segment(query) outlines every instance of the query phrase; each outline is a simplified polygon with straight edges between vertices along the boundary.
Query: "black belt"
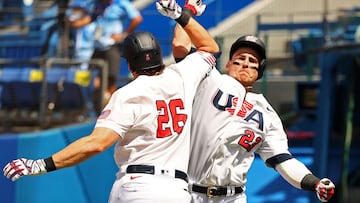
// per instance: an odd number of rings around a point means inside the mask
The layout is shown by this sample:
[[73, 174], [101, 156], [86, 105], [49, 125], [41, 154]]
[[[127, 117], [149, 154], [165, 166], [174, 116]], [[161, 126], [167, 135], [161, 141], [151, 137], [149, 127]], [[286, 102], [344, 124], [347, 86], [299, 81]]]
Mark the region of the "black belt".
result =
[[[155, 168], [154, 166], [146, 165], [129, 165], [126, 170], [126, 173], [141, 173], [150, 174], [154, 175], [155, 173]], [[178, 170], [175, 170], [175, 178], [178, 178], [183, 180], [187, 182], [188, 182], [188, 177], [186, 173], [182, 171]], [[162, 172], [160, 173], [164, 175], [166, 174], [165, 171], [167, 170], [159, 170]]]
[[236, 194], [242, 193], [243, 192], [243, 188], [242, 187], [226, 186], [202, 186], [194, 184], [192, 186], [192, 191], [195, 192], [206, 194], [209, 198], [211, 198], [215, 196], [226, 196], [226, 195], [230, 196]]

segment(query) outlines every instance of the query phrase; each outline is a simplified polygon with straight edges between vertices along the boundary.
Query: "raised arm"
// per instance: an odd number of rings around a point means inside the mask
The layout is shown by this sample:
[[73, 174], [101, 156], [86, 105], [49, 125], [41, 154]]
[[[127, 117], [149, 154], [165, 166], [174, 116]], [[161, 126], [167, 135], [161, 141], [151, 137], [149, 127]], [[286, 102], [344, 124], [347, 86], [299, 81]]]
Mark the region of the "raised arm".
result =
[[[191, 39], [190, 38], [183, 28], [178, 24], [177, 23], [174, 30], [174, 34], [172, 42], [172, 47], [173, 55], [175, 59], [175, 61], [178, 61], [186, 57], [190, 52], [192, 45]], [[206, 5], [202, 3], [202, 0], [187, 0], [185, 5], [184, 7], [191, 10], [194, 16], [200, 16], [205, 11]]]
[[174, 34], [172, 42], [172, 50], [174, 58], [183, 58], [190, 52], [192, 43], [189, 37], [182, 27], [178, 24], [177, 23], [174, 30]]
[[169, 17], [173, 19], [181, 26], [188, 36], [190, 40], [198, 50], [213, 53], [218, 52], [219, 48], [216, 42], [213, 38], [204, 27], [197, 22], [193, 17], [193, 12], [188, 8], [182, 8], [177, 4], [175, 0], [159, 0], [156, 4], [158, 11], [163, 15]]

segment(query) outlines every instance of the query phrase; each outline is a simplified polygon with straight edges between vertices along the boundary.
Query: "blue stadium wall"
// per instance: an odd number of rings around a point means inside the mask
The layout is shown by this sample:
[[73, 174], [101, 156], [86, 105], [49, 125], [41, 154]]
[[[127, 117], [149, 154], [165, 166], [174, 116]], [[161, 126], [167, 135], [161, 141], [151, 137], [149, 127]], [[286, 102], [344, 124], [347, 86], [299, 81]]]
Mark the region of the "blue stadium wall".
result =
[[[114, 180], [117, 169], [113, 159], [113, 148], [110, 149], [101, 154], [90, 159], [77, 166], [68, 168], [53, 172], [40, 176], [22, 178], [15, 182], [12, 182], [1, 175], [0, 178], [0, 203], [22, 203], [26, 202], [43, 203], [62, 203], [66, 202], [87, 203], [106, 203]], [[0, 167], [3, 168], [7, 162], [19, 157], [24, 157], [34, 159], [47, 157], [66, 146], [71, 142], [90, 133], [95, 123], [91, 122], [89, 123], [79, 124], [63, 128], [55, 129], [32, 133], [0, 135]], [[254, 203], [266, 203], [270, 202], [275, 203], [287, 202], [298, 203], [308, 203], [315, 194], [293, 188], [278, 175], [274, 170], [267, 168], [262, 160], [257, 156], [248, 174], [247, 193], [249, 202]], [[341, 153], [332, 150], [329, 161], [329, 175], [336, 183], [340, 179]], [[295, 157], [306, 164], [310, 169], [313, 162], [313, 150], [310, 148], [292, 148], [291, 150]], [[357, 159], [354, 155], [352, 159]]]
[[[40, 203], [62, 203], [66, 202], [87, 203], [93, 202], [98, 203], [107, 202], [108, 195], [112, 186], [117, 168], [113, 160], [113, 149], [111, 148], [104, 153], [90, 159], [75, 167], [68, 168], [41, 176], [23, 178], [14, 183], [7, 179], [2, 174], [0, 177], [0, 203], [23, 203], [27, 202]], [[2, 169], [7, 162], [18, 157], [23, 157], [35, 159], [47, 157], [56, 152], [75, 140], [90, 133], [95, 123], [90, 122], [63, 128], [43, 131], [34, 133], [16, 134], [0, 135], [0, 165]]]

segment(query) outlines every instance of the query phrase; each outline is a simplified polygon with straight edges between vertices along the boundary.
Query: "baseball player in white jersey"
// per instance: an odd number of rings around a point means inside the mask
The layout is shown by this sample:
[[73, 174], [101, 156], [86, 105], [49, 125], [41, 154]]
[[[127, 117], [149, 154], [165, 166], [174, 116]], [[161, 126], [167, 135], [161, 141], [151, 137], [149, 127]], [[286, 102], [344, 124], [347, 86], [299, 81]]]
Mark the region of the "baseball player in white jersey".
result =
[[58, 169], [73, 166], [105, 150], [116, 143], [114, 155], [115, 161], [119, 168], [109, 199], [109, 203], [128, 202], [177, 202], [181, 203], [190, 202], [191, 198], [188, 188], [188, 180], [187, 173], [190, 144], [190, 124], [192, 113], [192, 106], [194, 95], [199, 84], [210, 72], [216, 60], [211, 53], [220, 51], [217, 44], [204, 28], [193, 19], [188, 9], [183, 9], [173, 0], [163, 0], [156, 3], [159, 13], [174, 19], [181, 24], [195, 44], [199, 51], [188, 56], [182, 62], [165, 68], [163, 64], [162, 53], [159, 44], [152, 34], [148, 32], [134, 32], [127, 37], [124, 42], [124, 55], [135, 80], [115, 92], [99, 117], [92, 133], [76, 141], [48, 158], [35, 160], [20, 158], [10, 162], [3, 169], [5, 176], [15, 181], [24, 176], [40, 175]]
[[[226, 65], [229, 77], [224, 76], [213, 70], [210, 76], [203, 81], [199, 87], [194, 102], [191, 128], [191, 155], [188, 172], [190, 177], [190, 189], [192, 193], [192, 202], [230, 202], [243, 203], [247, 202], [245, 193], [247, 177], [247, 173], [254, 159], [254, 153], [258, 153], [268, 166], [275, 169], [290, 184], [297, 188], [315, 192], [319, 200], [326, 202], [334, 195], [334, 184], [327, 178], [320, 179], [313, 175], [307, 167], [292, 156], [288, 149], [288, 140], [279, 117], [263, 95], [250, 92], [254, 83], [261, 78], [266, 65], [266, 53], [264, 44], [259, 38], [249, 35], [245, 35], [236, 40], [231, 47], [229, 60]], [[176, 26], [173, 42], [173, 54], [178, 62], [191, 50], [191, 41], [181, 27]], [[189, 0], [189, 4], [195, 5], [195, 9], [201, 6], [202, 1]]]

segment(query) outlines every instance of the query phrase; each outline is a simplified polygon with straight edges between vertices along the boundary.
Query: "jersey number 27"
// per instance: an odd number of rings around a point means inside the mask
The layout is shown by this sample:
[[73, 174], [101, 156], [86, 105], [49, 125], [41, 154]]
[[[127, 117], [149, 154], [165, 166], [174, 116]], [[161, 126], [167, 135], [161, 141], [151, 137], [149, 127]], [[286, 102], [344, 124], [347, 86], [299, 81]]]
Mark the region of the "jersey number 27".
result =
[[175, 132], [179, 135], [181, 133], [186, 122], [188, 116], [186, 114], [182, 114], [178, 112], [180, 109], [184, 109], [184, 105], [182, 100], [180, 99], [173, 99], [175, 100], [170, 100], [168, 104], [163, 100], [157, 100], [156, 103], [156, 107], [159, 113], [157, 121], [158, 122], [157, 135], [158, 138], [162, 138], [170, 136]]

